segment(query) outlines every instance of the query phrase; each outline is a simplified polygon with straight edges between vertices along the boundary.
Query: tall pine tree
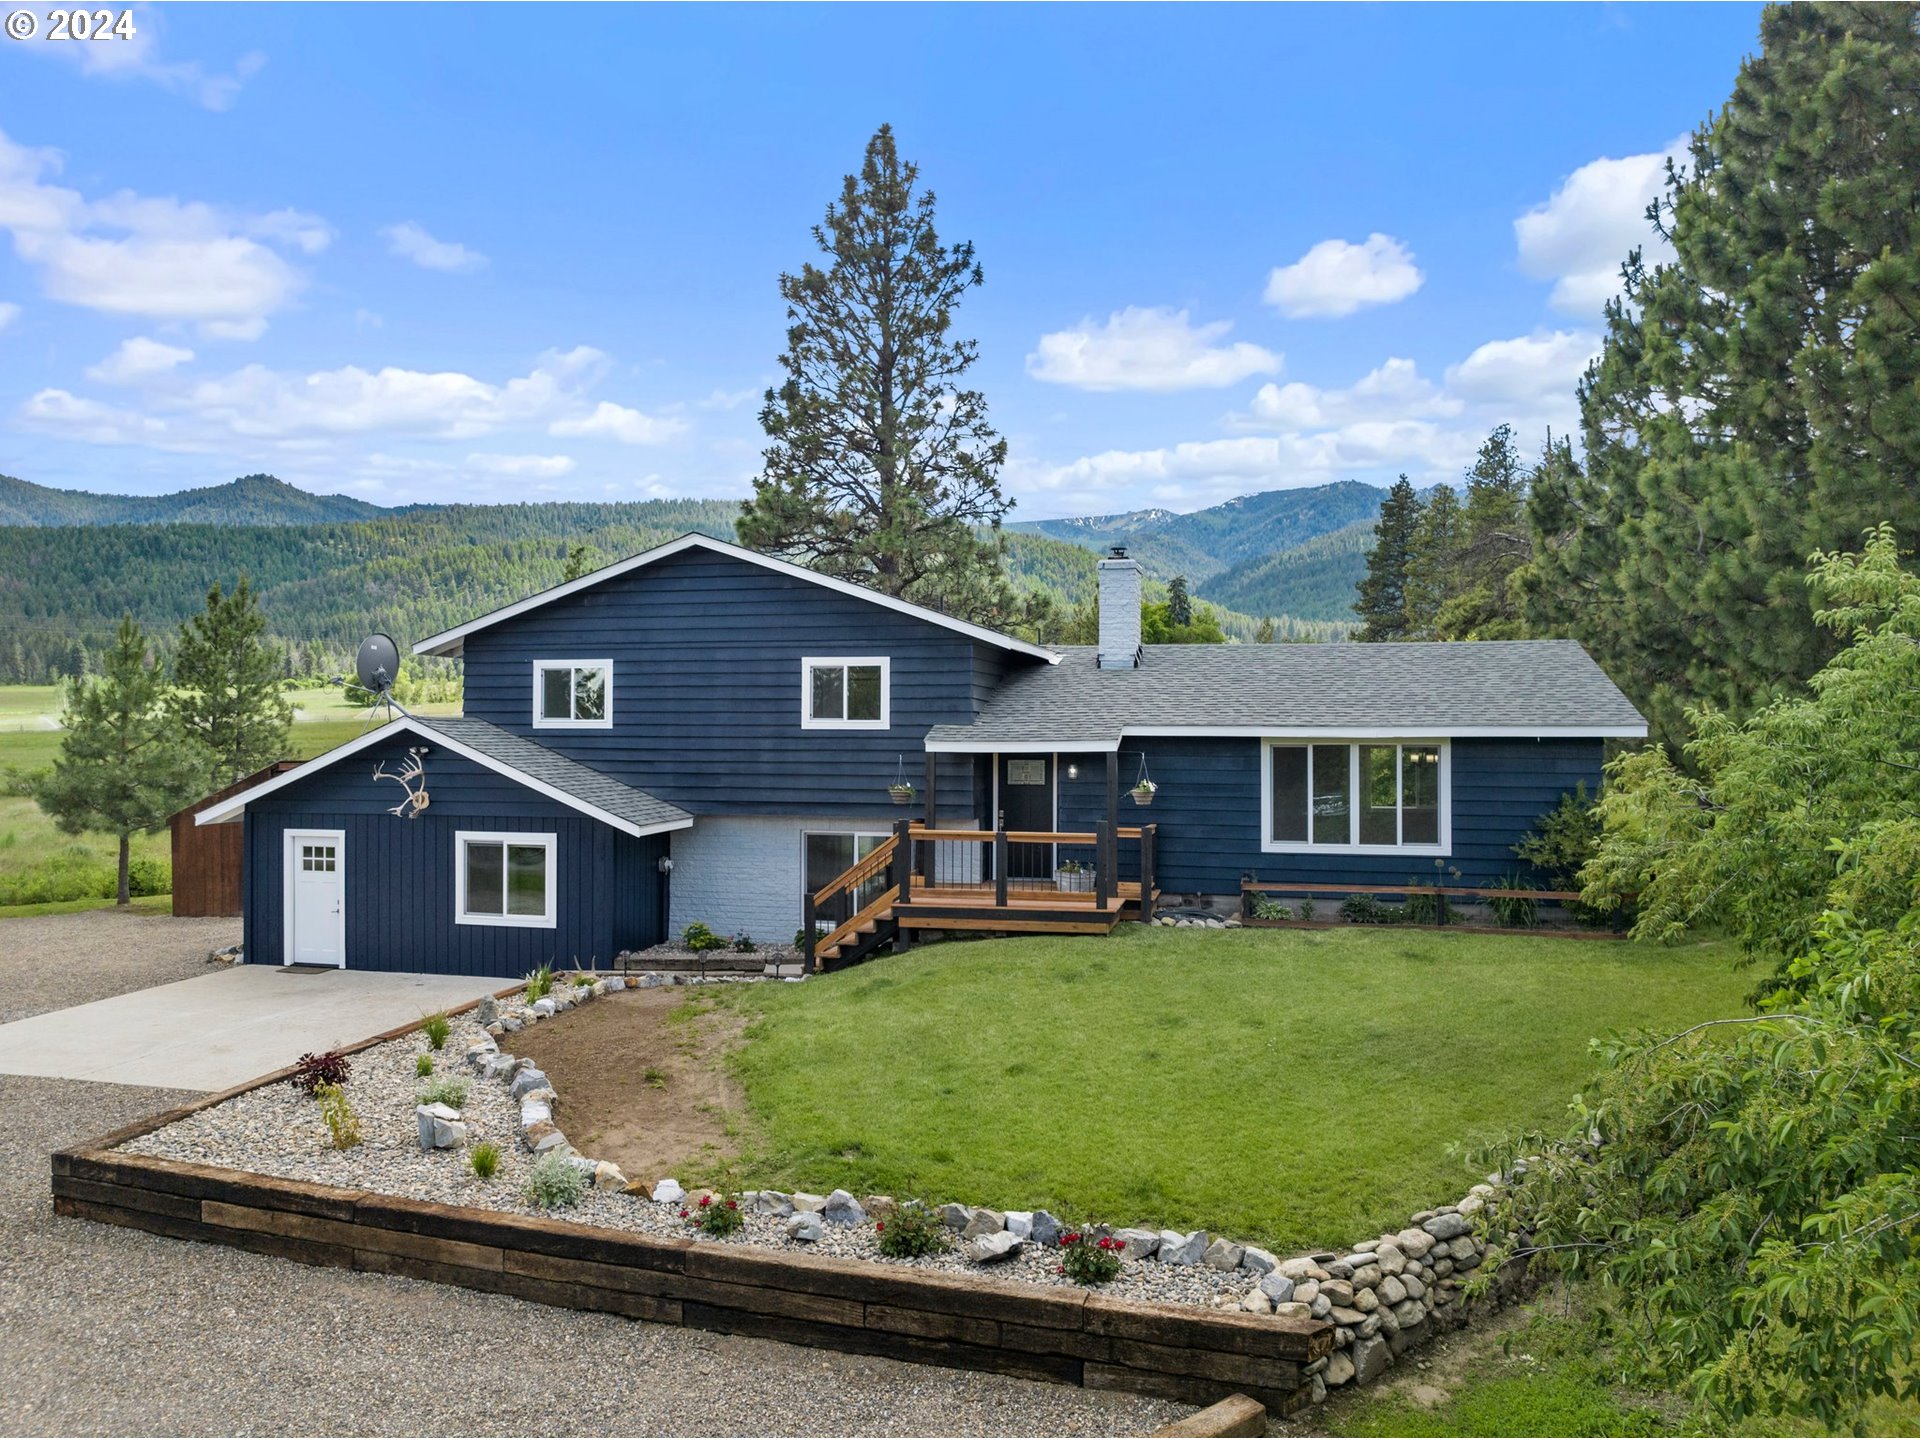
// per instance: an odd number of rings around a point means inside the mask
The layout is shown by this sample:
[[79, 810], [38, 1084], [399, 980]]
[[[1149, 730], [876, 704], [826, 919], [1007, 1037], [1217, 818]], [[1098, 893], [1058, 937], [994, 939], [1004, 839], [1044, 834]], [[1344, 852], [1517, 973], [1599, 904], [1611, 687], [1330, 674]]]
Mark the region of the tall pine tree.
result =
[[1419, 514], [1410, 543], [1405, 594], [1408, 624], [1405, 638], [1420, 640], [1440, 639], [1438, 627], [1441, 609], [1456, 592], [1462, 536], [1462, 516], [1457, 494], [1450, 485], [1435, 485]]
[[1524, 513], [1529, 477], [1513, 439], [1511, 427], [1501, 423], [1490, 433], [1467, 472], [1466, 501], [1461, 513], [1453, 571], [1445, 595], [1432, 619], [1431, 632], [1438, 639], [1489, 640], [1521, 638], [1527, 632], [1517, 591], [1509, 580], [1532, 556], [1532, 544]]
[[860, 175], [849, 177], [813, 237], [829, 263], [779, 277], [790, 323], [780, 388], [768, 391], [759, 420], [769, 439], [763, 469], [736, 525], [741, 542], [885, 592], [971, 618], [994, 619], [1014, 604], [1001, 567], [998, 527], [1010, 504], [998, 486], [1007, 444], [989, 424], [985, 398], [963, 384], [977, 357], [977, 343], [951, 336], [955, 307], [984, 278], [970, 244], [943, 245], [934, 231], [934, 193], [917, 189], [918, 168], [900, 159], [890, 127], [882, 126], [868, 144]]
[[1920, 6], [1907, 4], [1775, 6], [1762, 13], [1760, 53], [1743, 64], [1728, 104], [1699, 132], [1648, 219], [1670, 239], [1677, 259], [1649, 269], [1637, 251], [1623, 264], [1624, 297], [1607, 305], [1605, 348], [1580, 387], [1586, 466], [1535, 490], [1536, 557], [1524, 584], [1535, 627], [1579, 637], [1650, 715], [1656, 736], [1675, 741], [1684, 731], [1683, 706], [1703, 700], [1739, 716], [1810, 677], [1838, 643], [1815, 626], [1801, 572], [1809, 552], [1853, 548], [1869, 525], [1890, 520], [1904, 548], [1920, 536], [1920, 190]]
[[281, 655], [263, 640], [266, 623], [245, 575], [229, 595], [216, 583], [209, 591], [204, 612], [181, 624], [175, 655], [171, 709], [184, 734], [199, 743], [207, 757], [209, 788], [222, 788], [285, 756], [289, 744], [292, 709], [283, 692]]
[[1360, 581], [1354, 610], [1363, 623], [1354, 638], [1364, 641], [1390, 641], [1408, 638], [1407, 584], [1415, 532], [1423, 509], [1417, 493], [1404, 473], [1390, 489], [1374, 528], [1375, 543], [1368, 557], [1366, 573]]
[[131, 835], [161, 829], [170, 815], [202, 792], [204, 757], [167, 714], [163, 675], [150, 661], [148, 639], [129, 615], [120, 622], [113, 647], [104, 654], [99, 679], [75, 678], [69, 681], [61, 747], [50, 772], [35, 785], [35, 800], [65, 833], [105, 831], [118, 839], [117, 904], [130, 901], [129, 859]]

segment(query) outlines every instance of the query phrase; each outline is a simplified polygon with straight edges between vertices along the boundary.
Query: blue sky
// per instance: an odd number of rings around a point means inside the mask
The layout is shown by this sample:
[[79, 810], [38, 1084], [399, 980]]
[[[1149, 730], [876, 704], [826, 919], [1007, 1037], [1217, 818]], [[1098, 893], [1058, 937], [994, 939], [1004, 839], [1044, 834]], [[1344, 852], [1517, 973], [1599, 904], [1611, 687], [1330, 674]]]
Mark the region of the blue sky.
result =
[[1514, 422], [1528, 448], [1571, 421], [1574, 379], [1597, 346], [1601, 307], [1670, 148], [1723, 101], [1758, 29], [1756, 6], [537, 7], [136, 6], [132, 41], [0, 41], [0, 472], [59, 487], [150, 493], [260, 472], [381, 502], [745, 495], [759, 455], [757, 403], [784, 337], [775, 277], [812, 257], [808, 232], [882, 120], [937, 193], [943, 237], [973, 240], [987, 275], [958, 316], [982, 348], [976, 377], [1012, 450], [1004, 481], [1022, 519], [1157, 505], [1189, 510], [1244, 492], [1352, 478], [1452, 478], [1493, 422]]

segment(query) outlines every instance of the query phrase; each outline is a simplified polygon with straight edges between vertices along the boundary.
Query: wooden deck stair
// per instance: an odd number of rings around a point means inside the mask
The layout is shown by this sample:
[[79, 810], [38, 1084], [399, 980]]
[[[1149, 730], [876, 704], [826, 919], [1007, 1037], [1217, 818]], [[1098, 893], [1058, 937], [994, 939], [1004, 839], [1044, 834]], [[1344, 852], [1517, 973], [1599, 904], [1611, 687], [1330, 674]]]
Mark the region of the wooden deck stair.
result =
[[[836, 969], [866, 958], [885, 944], [902, 951], [910, 946], [915, 931], [969, 931], [1016, 934], [1108, 934], [1122, 921], [1150, 911], [1160, 892], [1152, 887], [1155, 827], [1102, 827], [1096, 832], [1020, 832], [929, 829], [918, 823], [902, 821], [887, 840], [807, 899], [805, 921], [812, 970]], [[1009, 845], [1093, 846], [1098, 858], [1092, 889], [1059, 889], [1050, 881], [1007, 879]], [[960, 878], [938, 873], [940, 845], [977, 849], [978, 869], [997, 878]], [[1116, 868], [1120, 841], [1138, 841], [1141, 880], [1104, 883]], [[851, 906], [861, 891], [885, 884], [824, 935], [819, 933], [819, 914]]]

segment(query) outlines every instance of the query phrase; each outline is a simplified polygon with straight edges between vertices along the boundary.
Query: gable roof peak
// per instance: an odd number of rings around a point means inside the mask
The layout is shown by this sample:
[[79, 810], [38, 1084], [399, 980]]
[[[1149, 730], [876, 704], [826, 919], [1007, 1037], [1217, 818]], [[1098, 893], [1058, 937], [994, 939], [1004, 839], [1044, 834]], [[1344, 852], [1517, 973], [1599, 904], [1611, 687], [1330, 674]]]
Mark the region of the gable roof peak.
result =
[[411, 650], [418, 655], [459, 655], [467, 636], [622, 575], [694, 549], [704, 549], [913, 616], [987, 644], [1054, 664], [1060, 659], [1058, 652], [893, 596], [697, 532], [687, 532], [676, 539], [612, 563], [586, 575], [502, 607], [416, 643]]

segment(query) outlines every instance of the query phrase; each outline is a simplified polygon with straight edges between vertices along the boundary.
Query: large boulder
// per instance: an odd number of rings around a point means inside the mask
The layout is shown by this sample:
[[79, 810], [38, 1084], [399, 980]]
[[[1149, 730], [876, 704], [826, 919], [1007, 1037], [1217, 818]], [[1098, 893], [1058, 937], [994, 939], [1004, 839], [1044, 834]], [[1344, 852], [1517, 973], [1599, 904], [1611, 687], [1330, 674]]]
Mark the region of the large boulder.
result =
[[1008, 1211], [1004, 1213], [1004, 1226], [1008, 1232], [1023, 1240], [1030, 1238], [1033, 1232], [1033, 1212]]
[[548, 1077], [536, 1067], [529, 1066], [520, 1070], [514, 1077], [508, 1091], [513, 1099], [519, 1100], [534, 1090], [551, 1088]]
[[420, 1148], [424, 1151], [464, 1147], [467, 1137], [467, 1127], [461, 1120], [461, 1112], [444, 1104], [436, 1102], [417, 1106], [415, 1111]]
[[805, 1243], [812, 1243], [821, 1240], [825, 1233], [824, 1221], [818, 1212], [804, 1211], [795, 1213], [787, 1222], [785, 1232], [790, 1240]]
[[1209, 1246], [1210, 1238], [1207, 1232], [1199, 1230], [1183, 1235], [1179, 1231], [1161, 1231], [1158, 1258], [1164, 1263], [1176, 1265], [1195, 1265], [1201, 1262]]
[[1260, 1277], [1259, 1290], [1275, 1303], [1294, 1301], [1296, 1288], [1294, 1282], [1276, 1272], [1270, 1272]]
[[786, 1193], [775, 1190], [762, 1190], [755, 1193], [751, 1208], [755, 1213], [777, 1217], [785, 1217], [796, 1213], [791, 1199]]
[[1157, 1252], [1161, 1244], [1160, 1233], [1139, 1228], [1124, 1228], [1115, 1232], [1113, 1238], [1120, 1240], [1124, 1246], [1125, 1259], [1134, 1260], [1149, 1258]]
[[948, 1202], [940, 1207], [939, 1216], [941, 1222], [946, 1228], [956, 1231], [962, 1231], [971, 1222], [973, 1215], [971, 1208], [958, 1202]]
[[597, 1190], [624, 1191], [630, 1183], [616, 1164], [604, 1161], [594, 1163], [593, 1186]]
[[1356, 1383], [1369, 1383], [1382, 1375], [1392, 1362], [1392, 1354], [1386, 1342], [1376, 1337], [1357, 1339], [1352, 1348]]
[[821, 1212], [827, 1223], [843, 1226], [852, 1226], [865, 1223], [868, 1217], [865, 1209], [853, 1195], [843, 1189], [835, 1189], [827, 1198]]
[[[961, 1234], [963, 1240], [970, 1240], [1005, 1232], [1005, 1218], [1002, 1213], [985, 1207], [974, 1209]], [[997, 1255], [992, 1258], [1003, 1258]]]
[[796, 1191], [790, 1198], [795, 1211], [818, 1214], [824, 1211], [827, 1204], [827, 1198], [819, 1195]]
[[1209, 1268], [1221, 1270], [1234, 1270], [1240, 1268], [1246, 1247], [1224, 1239], [1214, 1239], [1202, 1254], [1202, 1263]]
[[656, 1203], [677, 1204], [686, 1199], [686, 1192], [680, 1183], [674, 1178], [669, 1177], [660, 1179], [652, 1191], [651, 1197]]
[[1353, 1360], [1346, 1350], [1337, 1350], [1331, 1354], [1327, 1367], [1324, 1372], [1326, 1383], [1330, 1386], [1344, 1385], [1353, 1380], [1356, 1372]]
[[1468, 1234], [1472, 1229], [1470, 1221], [1457, 1213], [1443, 1212], [1430, 1217], [1422, 1223], [1422, 1229], [1436, 1240], [1449, 1241]]
[[1268, 1251], [1256, 1246], [1245, 1246], [1243, 1252], [1239, 1267], [1257, 1276], [1262, 1276], [1275, 1270], [1279, 1263], [1277, 1258]]
[[493, 1023], [499, 1018], [498, 1003], [494, 996], [488, 995], [482, 998], [475, 1007], [472, 1016], [475, 1022], [483, 1026]]
[[1032, 1213], [1032, 1226], [1031, 1239], [1035, 1244], [1050, 1247], [1057, 1245], [1064, 1231], [1062, 1222], [1045, 1210], [1038, 1210]]
[[982, 1265], [1004, 1260], [1018, 1253], [1024, 1244], [1019, 1238], [1003, 1228], [997, 1231], [982, 1234], [968, 1241], [963, 1248], [963, 1255], [971, 1264]]

